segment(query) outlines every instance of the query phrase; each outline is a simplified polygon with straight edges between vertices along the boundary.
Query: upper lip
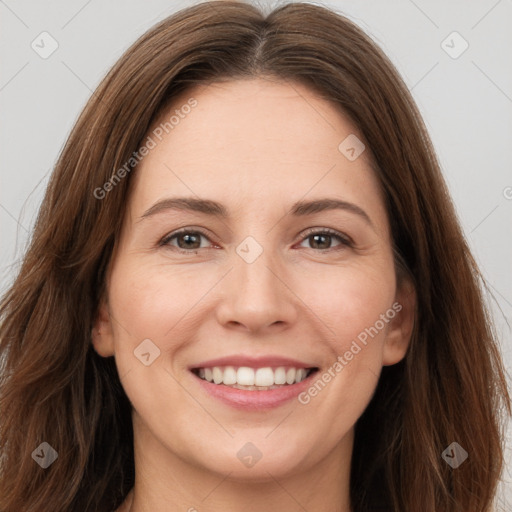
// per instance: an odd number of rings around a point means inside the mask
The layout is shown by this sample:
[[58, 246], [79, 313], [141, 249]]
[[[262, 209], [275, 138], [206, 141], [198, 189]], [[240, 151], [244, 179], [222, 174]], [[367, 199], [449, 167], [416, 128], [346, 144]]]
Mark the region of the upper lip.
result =
[[232, 355], [205, 361], [189, 366], [189, 369], [205, 368], [226, 366], [259, 368], [268, 367], [290, 366], [296, 368], [316, 368], [316, 365], [290, 358], [278, 356], [269, 356], [255, 357], [239, 354], [241, 355]]

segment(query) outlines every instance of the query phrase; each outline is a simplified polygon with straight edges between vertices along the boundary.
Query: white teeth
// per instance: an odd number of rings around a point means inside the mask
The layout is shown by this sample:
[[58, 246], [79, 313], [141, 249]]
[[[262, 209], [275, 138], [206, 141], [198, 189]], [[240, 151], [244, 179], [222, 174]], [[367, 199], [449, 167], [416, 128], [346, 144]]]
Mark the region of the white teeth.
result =
[[252, 386], [255, 384], [255, 373], [253, 368], [247, 367], [240, 367], [237, 371], [237, 383], [241, 385]]
[[306, 378], [308, 370], [304, 368], [289, 368], [281, 367], [273, 368], [269, 367], [259, 368], [226, 366], [224, 367], [200, 368], [197, 373], [200, 378], [216, 384], [222, 384], [240, 389], [272, 389], [279, 386], [288, 385], [300, 382]]
[[286, 372], [285, 368], [281, 367], [278, 368], [274, 370], [274, 384], [279, 385], [285, 384], [286, 382]]
[[223, 377], [223, 383], [226, 385], [232, 385], [237, 383], [237, 373], [233, 367], [231, 366], [227, 366], [229, 367], [225, 367]]
[[255, 374], [255, 378], [254, 385], [259, 386], [271, 386], [275, 384], [274, 379], [274, 373], [272, 369], [267, 367], [268, 368], [260, 368], [256, 370]]
[[215, 384], [219, 384], [223, 382], [223, 374], [222, 370], [218, 367], [214, 367], [212, 371], [213, 371], [213, 381]]
[[293, 368], [289, 368], [286, 373], [286, 380], [287, 384], [292, 384], [295, 382], [296, 370]]

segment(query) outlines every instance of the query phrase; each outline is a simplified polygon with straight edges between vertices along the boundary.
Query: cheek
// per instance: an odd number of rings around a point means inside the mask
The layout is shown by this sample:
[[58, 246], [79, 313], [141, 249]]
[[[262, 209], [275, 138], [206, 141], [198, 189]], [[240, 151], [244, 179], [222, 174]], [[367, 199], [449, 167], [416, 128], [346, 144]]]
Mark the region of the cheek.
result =
[[[182, 269], [163, 265], [154, 266], [134, 265], [125, 265], [121, 263], [112, 275], [110, 293], [113, 315], [124, 322], [125, 331], [129, 332], [132, 338], [142, 339], [153, 338], [161, 343], [166, 340], [166, 335], [203, 295], [212, 287], [215, 282], [214, 276], [203, 276], [198, 272], [193, 274]], [[119, 336], [122, 337], [126, 334], [118, 331]]]
[[389, 323], [394, 316], [393, 303], [395, 295], [394, 272], [386, 265], [381, 268], [353, 268], [338, 272], [336, 280], [324, 280], [323, 292], [310, 293], [306, 301], [329, 329], [324, 330], [328, 335], [331, 358], [313, 380], [312, 384], [300, 398], [300, 403], [311, 414], [307, 417], [312, 429], [316, 418], [326, 418], [326, 424], [332, 425], [332, 430], [325, 436], [331, 436], [334, 441], [354, 424], [366, 408], [376, 388], [382, 366], [382, 348]]
[[[352, 340], [364, 337], [364, 333], [373, 326], [392, 305], [395, 294], [395, 284], [394, 273], [392, 269], [365, 266], [334, 269], [320, 278], [297, 284], [297, 293], [316, 316], [328, 329], [328, 338], [332, 348], [339, 354], [349, 349]], [[380, 321], [378, 327], [378, 331], [385, 331], [384, 327]]]
[[[166, 404], [183, 404], [190, 410], [197, 405], [176, 383], [170, 372], [169, 355], [173, 356], [189, 338], [183, 334], [183, 319], [198, 300], [213, 284], [204, 283], [205, 291], [195, 286], [191, 286], [190, 282], [180, 269], [161, 266], [151, 266], [126, 260], [120, 259], [112, 271], [109, 292], [110, 309], [113, 318], [116, 365], [125, 391], [138, 415], [151, 424], [159, 424], [162, 420], [162, 411]], [[149, 364], [138, 358], [143, 352], [149, 352]], [[166, 425], [172, 430], [179, 427], [179, 422], [169, 421]], [[144, 351], [138, 349], [144, 341]]]

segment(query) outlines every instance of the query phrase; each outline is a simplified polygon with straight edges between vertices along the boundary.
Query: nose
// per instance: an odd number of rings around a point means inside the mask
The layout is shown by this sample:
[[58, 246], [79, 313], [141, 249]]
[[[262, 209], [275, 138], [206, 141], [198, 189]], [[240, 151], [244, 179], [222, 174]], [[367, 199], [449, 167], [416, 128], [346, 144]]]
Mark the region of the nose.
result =
[[216, 312], [219, 323], [225, 327], [248, 331], [255, 333], [269, 331], [284, 330], [294, 323], [297, 317], [299, 301], [290, 288], [284, 266], [276, 263], [276, 258], [272, 259], [269, 251], [265, 249], [255, 262], [249, 263], [235, 253], [233, 259], [234, 267], [225, 278], [221, 297]]

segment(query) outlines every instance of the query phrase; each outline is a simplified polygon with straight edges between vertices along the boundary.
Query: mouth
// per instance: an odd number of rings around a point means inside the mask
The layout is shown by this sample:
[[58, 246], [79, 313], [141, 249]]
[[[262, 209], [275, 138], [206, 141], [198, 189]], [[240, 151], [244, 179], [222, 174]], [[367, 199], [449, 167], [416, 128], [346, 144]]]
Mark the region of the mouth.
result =
[[319, 370], [321, 366], [316, 366], [306, 359], [300, 360], [273, 354], [256, 356], [247, 354], [231, 354], [231, 355], [195, 363], [187, 368], [203, 394], [232, 408], [247, 411], [260, 411], [278, 407], [294, 400], [311, 385], [313, 377]]
[[289, 388], [301, 383], [318, 371], [318, 367], [311, 367], [307, 368], [290, 366], [269, 366], [263, 367], [235, 366], [214, 366], [210, 367], [204, 367], [192, 368], [191, 371], [196, 377], [211, 384], [218, 386], [247, 391], [267, 391], [282, 388]]

